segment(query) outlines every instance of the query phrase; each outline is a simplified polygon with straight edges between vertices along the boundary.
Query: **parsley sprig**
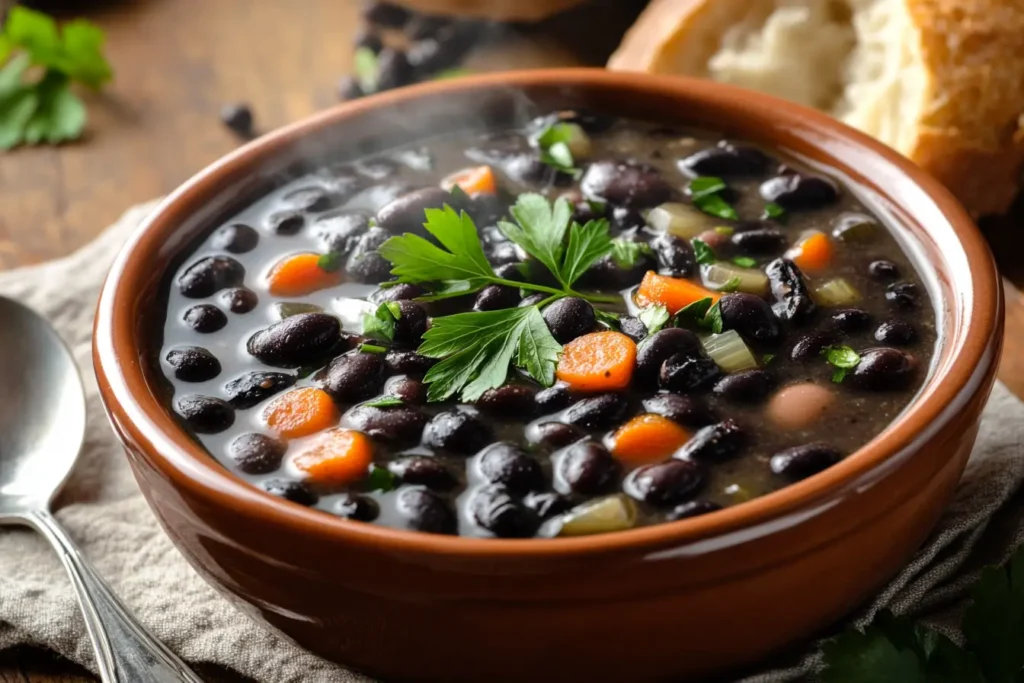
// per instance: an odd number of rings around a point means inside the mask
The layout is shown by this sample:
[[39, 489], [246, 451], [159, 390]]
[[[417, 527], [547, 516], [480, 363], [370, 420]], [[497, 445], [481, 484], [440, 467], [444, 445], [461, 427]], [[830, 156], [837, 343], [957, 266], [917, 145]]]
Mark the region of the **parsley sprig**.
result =
[[112, 77], [112, 71], [102, 52], [104, 36], [99, 28], [84, 20], [69, 21], [60, 29], [50, 16], [19, 6], [11, 7], [0, 37], [0, 98], [0, 149], [10, 149], [22, 144], [58, 143], [76, 139], [82, 134], [87, 118], [84, 105], [70, 87], [73, 81], [97, 90]]

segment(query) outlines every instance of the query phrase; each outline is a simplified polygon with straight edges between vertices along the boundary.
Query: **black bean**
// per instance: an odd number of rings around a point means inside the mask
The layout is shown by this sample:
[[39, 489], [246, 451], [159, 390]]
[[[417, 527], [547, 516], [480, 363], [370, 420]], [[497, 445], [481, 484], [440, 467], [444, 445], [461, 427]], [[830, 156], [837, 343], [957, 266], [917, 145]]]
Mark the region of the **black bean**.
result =
[[607, 393], [585, 398], [566, 409], [563, 420], [570, 424], [588, 429], [598, 429], [611, 427], [620, 422], [626, 415], [629, 409], [629, 401], [623, 394], [613, 393]]
[[504, 487], [493, 485], [478, 488], [472, 495], [468, 504], [469, 513], [477, 524], [500, 538], [525, 538], [533, 536], [539, 526], [540, 520], [536, 513], [511, 496]]
[[780, 258], [774, 260], [766, 266], [765, 271], [771, 284], [771, 290], [777, 302], [773, 308], [777, 317], [796, 322], [802, 322], [809, 318], [816, 310], [815, 304], [800, 270], [790, 259]]
[[379, 516], [380, 510], [378, 503], [368, 496], [347, 492], [339, 495], [332, 503], [330, 511], [337, 516], [355, 521], [370, 522], [374, 520]]
[[400, 311], [398, 318], [395, 322], [394, 331], [394, 342], [401, 344], [418, 344], [427, 329], [428, 323], [428, 318], [423, 306], [413, 301], [401, 300], [396, 302]]
[[319, 499], [316, 493], [303, 483], [292, 480], [280, 479], [272, 479], [274, 480], [263, 481], [261, 485], [264, 490], [271, 494], [301, 505], [309, 507], [315, 505]]
[[525, 307], [535, 305], [539, 303], [548, 297], [547, 293], [538, 292], [538, 293], [526, 296], [522, 299], [518, 305], [520, 307]]
[[532, 443], [539, 444], [549, 448], [562, 448], [584, 437], [585, 433], [580, 429], [571, 425], [559, 422], [545, 422], [529, 427], [528, 437]]
[[413, 408], [405, 407], [378, 408], [365, 405], [356, 407], [346, 413], [345, 420], [355, 428], [379, 440], [399, 445], [419, 443], [427, 418], [425, 414]]
[[565, 344], [593, 330], [596, 324], [596, 317], [593, 307], [585, 300], [575, 297], [566, 297], [556, 301], [543, 309], [543, 317], [553, 337], [561, 344]]
[[626, 482], [626, 491], [634, 497], [656, 507], [666, 507], [675, 506], [695, 494], [704, 482], [703, 468], [698, 463], [688, 460], [669, 460], [658, 464], [644, 466], [631, 473]]
[[841, 453], [826, 444], [820, 443], [811, 443], [787, 449], [773, 455], [770, 461], [770, 467], [772, 472], [792, 481], [797, 481], [818, 473], [839, 462], [842, 458]]
[[534, 398], [536, 404], [539, 412], [545, 414], [549, 414], [563, 409], [569, 406], [572, 401], [572, 397], [567, 386], [563, 384], [558, 384], [537, 392]]
[[415, 70], [406, 52], [386, 46], [378, 55], [377, 65], [378, 69], [377, 78], [377, 92], [385, 91], [404, 86], [414, 82]]
[[365, 7], [362, 15], [364, 20], [373, 25], [388, 28], [401, 28], [409, 21], [411, 14], [409, 10], [397, 4], [389, 2], [368, 2]]
[[619, 326], [622, 333], [627, 335], [636, 342], [640, 342], [649, 334], [646, 326], [639, 318], [632, 316], [623, 316], [619, 318]]
[[722, 141], [717, 147], [699, 151], [679, 161], [680, 169], [692, 175], [727, 177], [749, 177], [763, 174], [772, 162], [771, 158], [755, 147], [734, 144]]
[[249, 432], [241, 435], [232, 440], [228, 448], [230, 456], [239, 470], [248, 474], [266, 474], [279, 469], [287, 447], [284, 442], [273, 437], [258, 433]]
[[424, 444], [430, 447], [467, 455], [471, 454], [481, 449], [490, 439], [491, 431], [489, 427], [477, 417], [462, 410], [448, 410], [437, 414], [428, 423], [424, 432]]
[[472, 40], [463, 31], [447, 30], [436, 36], [425, 37], [415, 40], [408, 48], [408, 59], [413, 68], [416, 75], [421, 79], [426, 78], [439, 71], [456, 66], [473, 45]]
[[336, 317], [322, 313], [301, 313], [286, 318], [252, 335], [247, 342], [247, 352], [269, 366], [291, 368], [313, 365], [339, 349], [343, 342], [340, 323]]
[[291, 208], [297, 210], [311, 212], [322, 212], [335, 207], [337, 203], [337, 198], [330, 194], [322, 187], [311, 186], [294, 189], [281, 196], [281, 202]]
[[776, 384], [775, 379], [771, 374], [762, 370], [747, 370], [727, 375], [717, 382], [714, 388], [714, 393], [726, 399], [737, 402], [756, 403], [767, 397]]
[[868, 269], [870, 275], [876, 279], [883, 281], [890, 281], [898, 279], [900, 275], [899, 267], [893, 262], [885, 260], [877, 260], [870, 263]]
[[566, 512], [573, 507], [572, 501], [567, 497], [554, 492], [545, 492], [541, 493], [532, 493], [526, 496], [523, 500], [523, 504], [531, 509], [543, 520]]
[[582, 287], [603, 291], [617, 291], [636, 284], [648, 270], [652, 270], [656, 265], [652, 255], [641, 253], [633, 266], [628, 268], [623, 268], [619, 266], [611, 255], [604, 256], [588, 269], [578, 283]]
[[914, 376], [917, 364], [912, 355], [893, 348], [879, 347], [866, 350], [860, 354], [861, 360], [849, 377], [853, 385], [859, 388], [878, 391], [899, 390], [909, 388]]
[[488, 226], [493, 225], [500, 219], [506, 215], [508, 210], [508, 205], [503, 196], [497, 194], [483, 193], [478, 193], [471, 196], [471, 202], [464, 208], [477, 225]]
[[834, 328], [843, 333], [848, 334], [854, 334], [862, 331], [866, 329], [870, 326], [872, 320], [871, 315], [862, 309], [851, 308], [836, 311], [832, 314], [831, 319]]
[[788, 245], [788, 238], [782, 231], [772, 228], [758, 229], [734, 233], [730, 239], [731, 244], [741, 253], [752, 255], [775, 255], [785, 250]]
[[244, 374], [228, 382], [224, 388], [230, 404], [236, 409], [246, 409], [251, 408], [279, 392], [293, 385], [296, 380], [296, 376], [283, 373], [260, 371], [252, 371]]
[[197, 332], [205, 334], [216, 332], [224, 327], [228, 323], [227, 316], [219, 308], [211, 304], [198, 304], [187, 309], [183, 317], [185, 323], [191, 328]]
[[429, 15], [419, 14], [412, 17], [405, 27], [405, 33], [410, 40], [418, 40], [434, 36], [440, 30], [451, 25], [454, 19], [435, 15]]
[[427, 387], [422, 381], [412, 378], [402, 376], [389, 379], [385, 384], [384, 391], [386, 395], [397, 397], [405, 403], [414, 405], [426, 403], [427, 399]]
[[596, 161], [589, 166], [581, 181], [581, 188], [587, 196], [601, 199], [616, 205], [637, 209], [656, 206], [668, 200], [673, 193], [672, 188], [656, 168], [647, 164], [631, 161]]
[[183, 418], [194, 432], [202, 434], [213, 434], [225, 431], [234, 423], [235, 416], [232, 407], [224, 401], [218, 398], [200, 395], [186, 395], [177, 399], [175, 407], [176, 412]]
[[440, 208], [446, 204], [453, 205], [453, 208], [462, 208], [454, 206], [456, 202], [450, 193], [438, 187], [428, 187], [411, 191], [401, 195], [383, 206], [377, 213], [377, 224], [384, 230], [392, 234], [413, 233], [427, 235], [423, 226], [425, 220], [425, 209]]
[[532, 415], [537, 407], [535, 400], [536, 390], [530, 386], [514, 384], [510, 384], [488, 390], [476, 401], [476, 406], [481, 410], [500, 418], [509, 419], [520, 419]]
[[431, 491], [421, 488], [405, 488], [399, 491], [396, 501], [396, 508], [403, 519], [404, 524], [407, 529], [430, 533], [449, 534], [456, 534], [458, 526], [456, 515], [450, 504], [443, 498]]
[[354, 212], [340, 212], [322, 215], [313, 225], [313, 232], [323, 250], [336, 253], [347, 257], [358, 243], [360, 237], [369, 230], [369, 219], [366, 214]]
[[245, 273], [245, 269], [240, 263], [231, 257], [223, 256], [203, 257], [188, 267], [178, 280], [179, 291], [187, 298], [204, 298], [212, 295], [224, 288], [242, 285]]
[[622, 465], [600, 444], [592, 440], [576, 442], [553, 455], [556, 475], [555, 480], [556, 488], [563, 493], [573, 492], [585, 495], [595, 495], [608, 492], [615, 489], [622, 472]]
[[[359, 163], [358, 168], [359, 174], [366, 178], [376, 181], [381, 181], [391, 177], [397, 174], [400, 168], [398, 162], [393, 159], [385, 157], [380, 157], [363, 161]], [[390, 187], [391, 195], [389, 196], [395, 197], [411, 190], [408, 186], [394, 184]]]
[[780, 176], [765, 181], [760, 188], [760, 194], [766, 201], [776, 203], [788, 210], [810, 210], [823, 208], [837, 201], [839, 197], [839, 190], [837, 185], [829, 179], [818, 176], [811, 176], [794, 173]]
[[712, 410], [695, 398], [672, 393], [663, 392], [643, 400], [643, 407], [645, 411], [666, 417], [687, 427], [696, 428], [705, 426], [716, 421], [717, 417]]
[[249, 105], [244, 103], [231, 103], [223, 106], [220, 112], [220, 117], [225, 126], [240, 137], [244, 139], [248, 139], [254, 136], [254, 117], [251, 109]]
[[827, 347], [834, 344], [839, 340], [838, 336], [834, 331], [828, 330], [816, 330], [805, 335], [798, 339], [791, 349], [790, 356], [792, 360], [803, 361], [819, 359], [823, 350]]
[[166, 355], [166, 361], [174, 370], [174, 376], [181, 381], [192, 382], [203, 382], [214, 378], [221, 373], [221, 365], [218, 359], [207, 349], [195, 346], [186, 346], [172, 349]]
[[700, 341], [694, 333], [681, 328], [665, 328], [647, 337], [638, 345], [635, 376], [637, 381], [646, 385], [652, 385], [658, 381], [662, 364], [669, 358], [677, 354], [683, 354], [696, 357], [703, 354]]
[[219, 295], [218, 299], [220, 303], [233, 313], [238, 314], [244, 314], [252, 311], [258, 305], [258, 298], [256, 294], [250, 290], [243, 287], [238, 287], [225, 290]]
[[684, 353], [678, 353], [663, 362], [659, 374], [659, 386], [663, 389], [679, 393], [685, 393], [702, 390], [707, 387], [717, 379], [721, 373], [719, 366], [712, 360], [706, 357], [695, 356]]
[[385, 356], [385, 362], [388, 372], [395, 374], [403, 374], [422, 377], [438, 360], [421, 355], [414, 351], [390, 349]]
[[894, 346], [907, 346], [912, 345], [918, 341], [918, 334], [915, 327], [912, 323], [901, 320], [891, 320], [882, 323], [876, 330], [874, 334], [875, 339], [882, 343]]
[[288, 236], [295, 235], [303, 229], [306, 221], [305, 217], [301, 212], [295, 211], [281, 211], [271, 214], [266, 220], [267, 228], [272, 232], [279, 235]]
[[719, 423], [702, 428], [682, 447], [672, 456], [678, 459], [692, 460], [711, 463], [721, 462], [736, 456], [747, 443], [747, 435], [737, 423], [729, 418]]
[[621, 233], [633, 229], [638, 229], [646, 226], [646, 220], [639, 210], [618, 206], [611, 209], [611, 223], [614, 228]]
[[476, 296], [473, 305], [473, 311], [490, 311], [508, 308], [513, 308], [517, 307], [521, 299], [518, 290], [512, 287], [500, 285], [489, 285], [481, 290]]
[[380, 35], [374, 31], [364, 30], [360, 30], [355, 36], [353, 43], [356, 49], [363, 48], [369, 50], [376, 55], [383, 47], [383, 41]]
[[745, 338], [763, 342], [773, 341], [779, 337], [781, 330], [778, 319], [770, 305], [760, 297], [747, 293], [733, 293], [724, 295], [719, 301], [719, 310], [721, 314], [723, 330], [734, 330]]
[[516, 444], [508, 442], [498, 442], [486, 447], [477, 457], [477, 467], [482, 477], [489, 483], [501, 485], [517, 495], [523, 495], [530, 491], [541, 490], [545, 485], [544, 473], [539, 462]]
[[667, 521], [676, 521], [695, 517], [721, 510], [721, 506], [710, 501], [703, 500], [687, 501], [677, 506], [673, 510], [666, 514]]
[[259, 235], [257, 231], [248, 225], [237, 223], [221, 227], [211, 236], [210, 243], [214, 249], [237, 254], [246, 253], [254, 249], [259, 241]]
[[676, 277], [689, 277], [696, 269], [696, 259], [688, 241], [680, 237], [666, 233], [654, 237], [650, 242], [650, 246], [654, 253], [659, 267], [659, 272]]
[[377, 249], [391, 236], [386, 231], [378, 227], [371, 227], [358, 238], [346, 262], [345, 270], [349, 278], [361, 283], [376, 284], [390, 279], [391, 264], [381, 256]]
[[356, 352], [337, 357], [325, 368], [316, 373], [312, 379], [314, 385], [324, 390], [337, 401], [343, 403], [352, 403], [378, 395], [382, 387], [384, 376], [384, 361], [381, 355], [374, 353]]
[[449, 491], [457, 486], [459, 482], [455, 476], [447, 466], [437, 458], [418, 456], [409, 456], [388, 463], [388, 469], [394, 474], [400, 478], [403, 483], [419, 485], [441, 492]]
[[920, 305], [920, 295], [917, 287], [914, 283], [906, 282], [902, 282], [889, 285], [886, 290], [885, 297], [892, 305], [899, 309], [908, 310], [916, 308]]

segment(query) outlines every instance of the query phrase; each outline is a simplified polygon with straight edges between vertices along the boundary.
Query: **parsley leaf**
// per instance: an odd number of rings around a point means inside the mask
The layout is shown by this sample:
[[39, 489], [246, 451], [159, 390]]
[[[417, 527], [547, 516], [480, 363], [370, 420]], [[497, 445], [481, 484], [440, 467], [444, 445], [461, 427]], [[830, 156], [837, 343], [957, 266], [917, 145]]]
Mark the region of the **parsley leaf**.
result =
[[963, 628], [968, 648], [977, 654], [988, 683], [1008, 683], [1024, 680], [1024, 649], [1021, 645], [1024, 641], [1024, 548], [1017, 549], [1006, 568], [986, 568], [971, 591], [973, 603], [964, 613]]
[[731, 278], [727, 281], [721, 286], [720, 291], [726, 293], [736, 292], [742, 283], [741, 279], [737, 276]]
[[831, 380], [834, 383], [841, 383], [845, 378], [849, 371], [857, 366], [860, 361], [860, 356], [850, 346], [827, 346], [821, 350], [821, 355], [825, 357], [828, 363], [835, 368], [832, 375]]
[[718, 260], [713, 249], [702, 240], [698, 239], [693, 239], [692, 244], [697, 263], [703, 265], [709, 265], [714, 263]]
[[377, 307], [373, 314], [368, 313], [364, 314], [362, 320], [363, 334], [370, 337], [392, 341], [395, 333], [395, 323], [401, 316], [401, 312], [396, 302], [384, 302]]
[[644, 324], [648, 331], [648, 334], [653, 334], [663, 328], [670, 318], [670, 314], [668, 310], [665, 306], [659, 304], [655, 304], [646, 307], [641, 310], [637, 316]]
[[774, 219], [781, 218], [785, 213], [785, 209], [774, 201], [769, 203], [764, 206], [764, 218]]
[[740, 267], [747, 268], [751, 268], [756, 267], [757, 263], [755, 259], [748, 257], [739, 256], [732, 259], [732, 263]]
[[465, 401], [474, 401], [488, 389], [500, 387], [505, 382], [511, 362], [544, 386], [553, 384], [555, 367], [561, 347], [551, 335], [537, 306], [493, 311], [464, 313], [435, 318], [431, 327], [425, 334], [419, 353], [429, 357], [443, 359], [429, 370], [423, 381], [429, 384], [428, 397], [429, 401], [442, 401], [458, 393]]
[[504, 235], [536, 258], [553, 274], [559, 277], [565, 234], [568, 229], [572, 211], [569, 202], [563, 198], [556, 200], [553, 205], [543, 196], [533, 193], [526, 193], [519, 196], [510, 211], [517, 224], [504, 221], [498, 222], [498, 227]]
[[723, 321], [719, 305], [716, 301], [711, 307], [703, 320], [703, 325], [707, 327], [714, 334], [721, 334], [723, 331]]
[[822, 677], [825, 683], [926, 683], [918, 656], [913, 650], [899, 649], [876, 627], [868, 627], [863, 633], [854, 630], [844, 633], [837, 640], [822, 647], [828, 666]]
[[565, 254], [560, 277], [566, 287], [570, 286], [577, 280], [593, 265], [607, 253], [610, 248], [614, 249], [614, 241], [609, 238], [609, 222], [605, 219], [587, 221], [582, 227], [574, 222], [570, 228], [569, 241]]
[[775, 358], [775, 354], [769, 353], [765, 353], [762, 358], [762, 365], [766, 366], [771, 363], [774, 358]]
[[364, 353], [383, 354], [389, 350], [387, 348], [382, 346], [365, 343], [361, 343], [358, 347], [359, 351]]
[[705, 297], [686, 306], [677, 313], [677, 320], [685, 326], [690, 327], [703, 328], [705, 319], [713, 303], [712, 297]]
[[327, 272], [334, 272], [340, 269], [343, 265], [343, 261], [341, 255], [336, 252], [328, 252], [319, 256], [317, 263], [318, 268]]
[[611, 313], [595, 308], [594, 311], [596, 317], [599, 322], [604, 324], [614, 330], [619, 330], [621, 326], [619, 316], [615, 314]]
[[580, 171], [575, 166], [575, 161], [570, 146], [573, 140], [586, 135], [577, 124], [561, 122], [552, 125], [541, 132], [537, 139], [537, 144], [541, 151], [541, 161], [547, 165], [561, 172], [573, 175], [578, 175]]
[[721, 178], [705, 176], [693, 178], [688, 186], [694, 205], [702, 211], [708, 214], [725, 219], [738, 220], [738, 215], [734, 208], [725, 201], [719, 193], [727, 188], [726, 184]]
[[358, 47], [354, 53], [353, 64], [354, 74], [361, 90], [365, 93], [372, 93], [376, 92], [378, 84], [378, 57], [369, 47]]
[[620, 238], [616, 238], [611, 241], [611, 256], [616, 265], [622, 269], [629, 269], [634, 267], [642, 255], [648, 255], [652, 253], [651, 248], [648, 244], [641, 242], [636, 242]]
[[399, 479], [396, 475], [386, 468], [375, 465], [371, 469], [365, 484], [365, 489], [369, 491], [380, 491], [385, 492], [393, 490], [399, 485]]
[[362, 403], [361, 406], [381, 408], [390, 407], [395, 407], [404, 405], [403, 399], [393, 396], [382, 396], [382, 397]]

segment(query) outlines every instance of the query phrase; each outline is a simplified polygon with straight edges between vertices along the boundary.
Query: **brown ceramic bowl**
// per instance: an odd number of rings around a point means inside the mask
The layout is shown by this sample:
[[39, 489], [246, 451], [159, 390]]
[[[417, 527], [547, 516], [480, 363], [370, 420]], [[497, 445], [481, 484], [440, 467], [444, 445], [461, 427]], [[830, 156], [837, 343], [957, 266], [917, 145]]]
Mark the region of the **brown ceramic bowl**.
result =
[[[388, 680], [449, 681], [640, 681], [690, 678], [744, 666], [824, 629], [878, 589], [924, 540], [952, 495], [972, 447], [999, 358], [1003, 314], [1001, 292], [990, 252], [965, 212], [939, 184], [889, 149], [824, 115], [771, 98], [703, 81], [588, 70], [548, 70], [495, 75], [425, 84], [338, 107], [250, 143], [203, 171], [170, 196], [129, 240], [110, 272], [96, 316], [94, 358], [103, 400], [149, 504], [179, 549], [205, 578], [244, 610], [318, 654]], [[617, 533], [572, 539], [490, 540], [428, 535], [347, 521], [264, 494], [222, 468], [188, 437], [163, 404], [155, 361], [168, 269], [182, 259], [195, 238], [264, 189], [274, 176], [306, 155], [334, 154], [336, 159], [412, 139], [426, 129], [500, 120], [532, 100], [542, 109], [581, 106], [612, 114], [706, 126], [796, 153], [845, 175], [862, 188], [863, 198], [902, 224], [896, 235], [914, 256], [937, 307], [941, 340], [929, 377], [919, 397], [884, 433], [826, 472], [751, 502], [698, 518]]]

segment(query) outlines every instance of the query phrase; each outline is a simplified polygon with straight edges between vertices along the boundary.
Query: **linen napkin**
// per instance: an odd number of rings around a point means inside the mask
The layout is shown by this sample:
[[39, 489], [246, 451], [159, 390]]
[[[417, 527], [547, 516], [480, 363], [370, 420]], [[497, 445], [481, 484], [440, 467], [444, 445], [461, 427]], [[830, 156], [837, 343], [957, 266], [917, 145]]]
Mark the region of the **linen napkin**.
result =
[[[153, 633], [195, 666], [207, 680], [237, 680], [239, 675], [264, 683], [363, 683], [371, 680], [315, 656], [243, 617], [193, 572], [160, 529], [142, 497], [103, 413], [91, 365], [90, 340], [94, 309], [103, 278], [121, 243], [154, 207], [154, 203], [134, 207], [92, 243], [65, 259], [0, 274], [0, 294], [22, 301], [47, 317], [72, 348], [85, 381], [88, 403], [88, 425], [84, 451], [58, 503], [60, 519], [116, 593]], [[978, 441], [956, 497], [930, 539], [906, 567], [866, 609], [851, 619], [851, 623], [865, 623], [880, 608], [927, 617], [955, 637], [959, 635], [947, 625], [982, 563], [1002, 562], [1024, 537], [1024, 502], [1013, 497], [1024, 477], [1024, 405], [998, 384], [986, 409]], [[0, 650], [22, 644], [49, 649], [94, 670], [93, 657], [70, 585], [56, 556], [39, 535], [26, 529], [0, 528]], [[807, 643], [805, 656], [798, 652], [745, 679], [749, 683], [801, 680], [820, 668], [817, 643]]]

